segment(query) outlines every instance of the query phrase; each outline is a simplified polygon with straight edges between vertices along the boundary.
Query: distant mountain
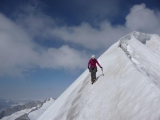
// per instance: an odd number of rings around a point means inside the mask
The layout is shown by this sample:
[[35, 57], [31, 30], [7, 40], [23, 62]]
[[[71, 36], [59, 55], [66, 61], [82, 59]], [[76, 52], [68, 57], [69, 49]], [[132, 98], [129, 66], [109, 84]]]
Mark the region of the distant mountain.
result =
[[46, 100], [45, 100], [42, 106], [43, 107], [40, 107], [29, 113], [28, 116], [30, 120], [37, 120], [39, 116], [43, 114], [54, 102], [55, 100], [51, 98]]
[[[0, 119], [3, 120], [31, 120], [33, 119], [29, 119], [28, 114], [33, 112], [35, 113], [30, 116], [33, 118], [37, 117], [35, 116], [40, 116], [40, 114], [42, 114], [45, 109], [43, 109], [39, 112], [37, 113], [35, 112], [41, 108], [41, 107], [46, 108], [42, 106], [45, 106], [43, 105], [47, 106], [44, 104], [49, 103], [47, 102], [54, 103], [51, 101], [55, 101], [51, 98], [49, 99], [48, 99], [42, 102], [38, 101], [34, 101], [27, 103], [23, 105], [20, 105], [14, 106], [10, 108], [4, 110], [0, 112]], [[48, 106], [47, 107], [48, 109]]]
[[5, 109], [8, 108], [9, 108], [13, 105], [18, 103], [10, 100], [2, 99], [0, 99], [0, 112]]

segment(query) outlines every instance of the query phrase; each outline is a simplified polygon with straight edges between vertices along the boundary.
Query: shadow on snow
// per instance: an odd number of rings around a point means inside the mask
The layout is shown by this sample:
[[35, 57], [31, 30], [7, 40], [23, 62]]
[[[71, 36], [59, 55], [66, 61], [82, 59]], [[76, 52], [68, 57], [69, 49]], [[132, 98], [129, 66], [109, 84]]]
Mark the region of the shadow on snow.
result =
[[100, 74], [96, 79], [94, 82], [94, 83], [102, 76], [104, 76], [104, 74]]

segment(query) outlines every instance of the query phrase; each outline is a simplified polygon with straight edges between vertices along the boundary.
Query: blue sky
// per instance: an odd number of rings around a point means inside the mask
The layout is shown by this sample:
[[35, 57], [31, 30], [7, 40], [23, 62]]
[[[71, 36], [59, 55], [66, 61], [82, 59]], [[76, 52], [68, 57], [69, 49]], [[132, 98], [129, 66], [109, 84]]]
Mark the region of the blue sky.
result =
[[152, 34], [160, 34], [160, 2], [157, 0], [135, 0], [131, 1], [125, 0], [94, 0], [94, 2], [90, 0], [36, 0], [16, 0], [12, 1], [8, 0], [1, 0], [0, 3], [0, 84], [0, 98], [13, 99], [43, 99], [51, 97], [56, 98], [87, 68], [87, 63], [93, 53], [98, 57], [120, 38], [133, 31], [139, 31]]

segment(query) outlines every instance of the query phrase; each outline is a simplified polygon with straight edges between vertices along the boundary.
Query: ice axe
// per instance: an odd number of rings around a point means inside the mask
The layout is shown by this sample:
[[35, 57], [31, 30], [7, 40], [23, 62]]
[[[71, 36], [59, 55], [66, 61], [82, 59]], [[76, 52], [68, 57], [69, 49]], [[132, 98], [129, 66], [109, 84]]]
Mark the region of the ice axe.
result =
[[103, 69], [102, 67], [101, 69], [103, 77], [104, 76]]

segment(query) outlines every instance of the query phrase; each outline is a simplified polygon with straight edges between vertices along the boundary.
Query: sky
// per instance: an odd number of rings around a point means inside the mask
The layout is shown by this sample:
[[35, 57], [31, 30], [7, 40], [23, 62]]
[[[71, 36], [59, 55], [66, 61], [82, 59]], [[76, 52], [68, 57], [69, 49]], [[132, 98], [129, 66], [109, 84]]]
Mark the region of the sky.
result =
[[61, 0], [16, 0], [12, 1], [8, 0], [0, 0], [0, 98], [26, 100], [33, 99], [31, 100], [43, 99], [51, 97], [56, 98], [87, 69], [88, 61], [93, 53], [97, 58], [113, 44], [125, 35], [133, 31], [139, 31], [151, 34], [160, 34], [160, 0], [136, 0], [132, 1], [122, 0], [94, 0], [94, 2], [90, 0], [67, 0], [69, 1]]

